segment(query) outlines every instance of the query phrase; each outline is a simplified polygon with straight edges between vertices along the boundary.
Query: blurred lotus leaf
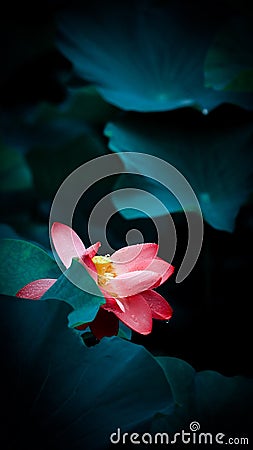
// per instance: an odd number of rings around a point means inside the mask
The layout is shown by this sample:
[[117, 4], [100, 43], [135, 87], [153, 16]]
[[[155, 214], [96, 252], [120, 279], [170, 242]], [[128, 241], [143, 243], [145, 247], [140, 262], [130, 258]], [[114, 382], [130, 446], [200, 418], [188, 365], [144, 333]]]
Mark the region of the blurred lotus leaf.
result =
[[[173, 401], [170, 387], [167, 382], [162, 369], [144, 348], [127, 342], [119, 338], [105, 339], [94, 348], [86, 348], [76, 332], [67, 328], [65, 319], [70, 308], [62, 302], [18, 300], [1, 298], [1, 306], [2, 328], [1, 326], [2, 362], [1, 381], [5, 388], [2, 397], [2, 408], [5, 412], [2, 423], [3, 429], [0, 440], [2, 445], [9, 448], [14, 448], [16, 443], [25, 445], [28, 450], [36, 443], [36, 447], [40, 450], [47, 448], [76, 449], [89, 448], [93, 450], [106, 448], [110, 443], [110, 435], [117, 426], [128, 431], [132, 426], [137, 429], [144, 424], [148, 425], [156, 412], [165, 409]], [[8, 407], [15, 401], [15, 408]], [[15, 433], [10, 432], [15, 426]]]
[[26, 156], [29, 165], [33, 174], [34, 183], [38, 193], [45, 199], [49, 198], [56, 194], [56, 192], [67, 176], [84, 163], [96, 157], [101, 156], [106, 153], [106, 148], [103, 144], [99, 136], [94, 133], [86, 133], [84, 132], [77, 137], [59, 145], [59, 147], [55, 141], [55, 147], [50, 149], [39, 145], [30, 150]]
[[[138, 189], [126, 198], [119, 192], [113, 197], [115, 205], [125, 218], [142, 218], [145, 204], [152, 216], [161, 216], [168, 213], [185, 210], [191, 210], [191, 205], [185, 202], [180, 205], [174, 196], [175, 186], [171, 186], [171, 192], [156, 181], [160, 177], [153, 167], [147, 167], [145, 160], [145, 154], [154, 155], [171, 164], [188, 180], [198, 199], [205, 219], [210, 225], [217, 229], [233, 232], [235, 220], [240, 208], [247, 200], [252, 191], [253, 154], [252, 149], [253, 124], [250, 114], [244, 122], [237, 121], [237, 110], [233, 111], [231, 115], [226, 118], [226, 109], [216, 110], [207, 115], [188, 109], [178, 122], [176, 114], [168, 113], [152, 114], [143, 116], [139, 114], [128, 114], [108, 123], [105, 129], [105, 134], [109, 139], [109, 148], [116, 152], [139, 152], [143, 154], [135, 162], [135, 168], [139, 174], [146, 177], [123, 175], [116, 185], [115, 190], [123, 189], [127, 187]], [[119, 155], [127, 169], [131, 172], [132, 165], [131, 158], [123, 153]], [[162, 203], [162, 207], [155, 201], [148, 203], [144, 194], [139, 189], [151, 194]], [[127, 201], [137, 209], [129, 211], [121, 208], [126, 208]]]
[[0, 144], [0, 192], [6, 192], [21, 191], [33, 188], [33, 180], [31, 172], [27, 163], [23, 155], [16, 150], [12, 148], [8, 148]]
[[[153, 433], [158, 432], [174, 433], [175, 430], [180, 432], [183, 428], [186, 432], [190, 432], [189, 426], [191, 422], [198, 422], [200, 426], [200, 430], [196, 434], [198, 440], [198, 433], [205, 432], [213, 433], [213, 439], [218, 432], [236, 434], [245, 433], [245, 430], [250, 430], [250, 412], [253, 395], [253, 380], [242, 376], [226, 377], [219, 373], [214, 371], [208, 370], [197, 372], [188, 364], [184, 361], [176, 358], [168, 357], [157, 357], [156, 359], [162, 367], [172, 390], [174, 401], [174, 414], [169, 408], [167, 414], [156, 416], [152, 426]], [[227, 440], [227, 435], [223, 441]]]
[[[72, 306], [73, 310], [68, 316], [69, 322], [69, 327], [76, 327], [84, 323], [92, 322], [94, 319], [99, 309], [100, 305], [105, 303], [105, 300], [95, 282], [90, 276], [84, 267], [77, 261], [73, 260], [69, 269], [60, 276], [50, 289], [46, 291], [41, 300], [42, 301], [48, 299], [64, 301]], [[94, 293], [91, 296], [90, 292]]]
[[253, 92], [253, 37], [252, 16], [241, 16], [240, 15], [229, 20], [220, 30], [216, 35], [214, 40], [207, 53], [205, 61], [205, 86], [214, 88], [216, 90], [240, 92]]
[[[250, 403], [252, 396], [253, 380], [242, 377], [227, 378], [216, 372], [207, 371], [196, 373], [192, 367], [184, 361], [168, 357], [155, 358], [141, 346], [116, 338], [106, 338], [93, 348], [86, 348], [76, 332], [66, 327], [66, 315], [69, 310], [68, 306], [61, 302], [41, 301], [37, 302], [6, 298], [1, 298], [2, 326], [0, 330], [2, 363], [1, 381], [4, 388], [1, 401], [4, 414], [2, 421], [1, 443], [3, 447], [13, 448], [24, 443], [27, 449], [34, 448], [34, 441], [38, 450], [47, 448], [103, 450], [109, 447], [111, 434], [120, 428], [122, 432], [164, 432], [173, 433], [186, 427], [193, 418], [200, 423], [203, 430], [221, 432], [241, 432], [240, 421], [246, 427], [250, 420]], [[10, 407], [15, 401], [15, 409]], [[11, 432], [15, 427], [15, 433]]]
[[[31, 175], [34, 182], [34, 193], [44, 200], [51, 199], [67, 176], [81, 165], [90, 160], [108, 153], [99, 129], [102, 121], [112, 119], [116, 109], [106, 104], [99, 94], [92, 87], [86, 88], [71, 93], [66, 101], [60, 105], [50, 105], [46, 103], [42, 103], [29, 114], [1, 114], [2, 126], [2, 134], [5, 145], [11, 148], [11, 154], [15, 154], [17, 159], [24, 162]], [[2, 158], [6, 165], [10, 159], [7, 150], [2, 152]], [[10, 183], [15, 174], [9, 171], [5, 177]], [[7, 183], [3, 178], [2, 183]]]
[[61, 273], [55, 261], [42, 249], [36, 245], [22, 240], [6, 238], [8, 239], [0, 239], [0, 293], [14, 297], [18, 290], [28, 283], [37, 279], [46, 278], [57, 278]]
[[[48, 278], [57, 280], [49, 290], [44, 295], [41, 301], [47, 299], [56, 300], [60, 300], [71, 305], [73, 310], [69, 315], [69, 326], [74, 327], [80, 325], [78, 324], [92, 321], [96, 315], [101, 304], [106, 302], [96, 284], [81, 264], [73, 260], [71, 267], [62, 274], [55, 261], [43, 250], [32, 243], [16, 239], [0, 239], [0, 294], [15, 296], [18, 291], [30, 282], [40, 279]], [[94, 295], [90, 295], [91, 289]]]
[[57, 118], [73, 120], [78, 121], [84, 125], [85, 123], [100, 124], [111, 119], [118, 111], [117, 108], [109, 104], [103, 99], [94, 86], [89, 85], [87, 86], [83, 86], [77, 89], [70, 88], [68, 92], [68, 96], [65, 101], [61, 106], [44, 103], [40, 105], [37, 116], [40, 121], [44, 120], [48, 121], [50, 118], [54, 120]]
[[234, 93], [217, 92], [204, 86], [204, 59], [217, 28], [224, 20], [221, 15], [210, 14], [209, 8], [199, 8], [197, 15], [195, 9], [177, 2], [154, 2], [147, 0], [140, 2], [131, 1], [124, 3], [111, 0], [103, 4], [96, 0], [87, 6], [79, 2], [75, 2], [59, 11], [57, 15], [58, 37], [57, 44], [60, 51], [72, 62], [75, 73], [82, 79], [95, 85], [99, 93], [110, 103], [122, 109], [147, 112], [168, 110], [188, 106], [209, 110], [226, 101], [248, 107], [252, 107], [252, 98]]

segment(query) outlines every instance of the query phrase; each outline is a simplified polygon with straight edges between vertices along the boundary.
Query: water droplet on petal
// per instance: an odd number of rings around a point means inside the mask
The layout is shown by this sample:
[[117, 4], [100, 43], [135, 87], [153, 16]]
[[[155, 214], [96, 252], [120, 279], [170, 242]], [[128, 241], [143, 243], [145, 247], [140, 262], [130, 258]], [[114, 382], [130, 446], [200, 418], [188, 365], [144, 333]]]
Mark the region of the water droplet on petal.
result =
[[131, 313], [131, 317], [135, 323], [138, 323], [138, 320], [136, 316], [132, 314]]

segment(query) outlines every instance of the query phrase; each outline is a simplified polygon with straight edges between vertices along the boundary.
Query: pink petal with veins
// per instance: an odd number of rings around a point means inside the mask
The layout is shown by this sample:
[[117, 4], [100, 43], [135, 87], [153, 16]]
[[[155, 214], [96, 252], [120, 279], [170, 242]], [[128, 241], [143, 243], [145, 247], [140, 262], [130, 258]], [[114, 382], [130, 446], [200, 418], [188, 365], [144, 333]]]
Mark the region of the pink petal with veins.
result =
[[85, 255], [91, 257], [89, 258], [93, 258], [96, 255], [98, 250], [101, 245], [101, 243], [99, 242], [96, 243], [87, 248], [85, 252]]
[[19, 290], [16, 294], [17, 297], [35, 300], [39, 300], [45, 293], [57, 280], [58, 279], [40, 279], [29, 283]]
[[144, 243], [125, 247], [117, 251], [111, 255], [111, 260], [115, 266], [116, 271], [119, 275], [127, 272], [139, 270], [144, 270], [149, 263], [156, 257], [158, 250], [158, 245], [153, 243]]
[[161, 283], [159, 284], [162, 284], [173, 274], [174, 270], [174, 266], [173, 266], [162, 259], [158, 257], [154, 258], [147, 267], [147, 271], [148, 270], [158, 273], [161, 277]]
[[102, 309], [104, 309], [115, 314], [115, 316], [133, 330], [141, 334], [145, 335], [151, 333], [152, 329], [152, 315], [151, 310], [148, 304], [142, 295], [140, 294], [124, 298], [120, 298], [120, 301], [124, 307], [125, 313], [121, 310], [113, 298], [107, 298], [106, 304], [102, 305]]
[[167, 320], [171, 318], [173, 313], [173, 311], [171, 307], [165, 299], [158, 293], [152, 290], [147, 290], [141, 294], [144, 298], [148, 304], [152, 312], [152, 317], [155, 319], [163, 320]]
[[52, 225], [51, 231], [51, 235], [54, 246], [57, 253], [60, 259], [67, 269], [69, 268], [74, 257], [78, 257], [80, 258], [86, 253], [86, 249], [83, 243], [77, 234], [67, 225], [56, 222]]
[[123, 313], [124, 311], [125, 313], [125, 308], [123, 304], [120, 300], [121, 299], [115, 298], [115, 300], [117, 304]]
[[108, 293], [113, 297], [115, 296], [120, 297], [126, 297], [130, 296], [135, 295], [149, 289], [160, 285], [161, 276], [157, 273], [149, 271], [135, 271], [127, 273], [122, 274], [113, 278], [109, 280], [103, 288]]
[[171, 276], [174, 271], [174, 267], [170, 264], [160, 258], [157, 257], [152, 260], [142, 260], [140, 259], [136, 260], [135, 264], [123, 265], [119, 265], [114, 263], [114, 267], [117, 274], [121, 274], [125, 273], [130, 272], [134, 269], [139, 271], [146, 270], [158, 273], [161, 277], [160, 284], [162, 284]]

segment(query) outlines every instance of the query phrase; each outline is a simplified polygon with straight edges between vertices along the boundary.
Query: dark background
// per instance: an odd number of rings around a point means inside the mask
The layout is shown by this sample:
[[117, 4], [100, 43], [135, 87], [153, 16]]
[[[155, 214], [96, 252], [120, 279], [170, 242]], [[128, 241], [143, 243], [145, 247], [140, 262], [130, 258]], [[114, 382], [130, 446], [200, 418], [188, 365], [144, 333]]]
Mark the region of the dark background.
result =
[[[55, 111], [63, 111], [71, 90], [91, 86], [90, 80], [80, 79], [74, 70], [72, 62], [60, 52], [56, 45], [57, 29], [55, 17], [64, 7], [75, 8], [66, 1], [41, 2], [31, 5], [23, 1], [21, 6], [12, 1], [1, 11], [0, 28], [1, 55], [0, 88], [0, 140], [4, 170], [0, 195], [1, 213], [1, 237], [26, 239], [49, 250], [48, 221], [51, 203], [58, 188], [67, 175], [84, 162], [101, 154], [109, 153], [108, 140], [102, 133], [107, 122], [125, 115], [124, 110], [102, 99], [93, 88], [89, 94], [83, 96], [79, 106], [67, 113], [61, 122]], [[175, 284], [175, 275], [157, 290], [167, 299], [174, 309], [174, 314], [169, 323], [155, 321], [151, 335], [143, 336], [133, 333], [132, 341], [146, 347], [152, 354], [171, 356], [185, 360], [197, 370], [213, 370], [227, 376], [252, 376], [252, 337], [251, 328], [253, 221], [252, 189], [251, 185], [248, 201], [241, 205], [232, 233], [214, 228], [205, 221], [203, 245], [200, 256], [192, 272], [183, 283]], [[230, 15], [251, 15], [250, 6], [236, 2], [224, 1], [217, 3], [209, 1], [204, 3], [179, 1], [183, 16], [188, 18], [188, 23], [201, 22], [205, 16], [212, 23], [219, 23]], [[129, 221], [118, 214], [111, 219], [108, 229], [108, 237], [112, 247], [119, 248], [126, 245], [125, 236], [129, 229], [135, 228], [141, 231], [146, 242], [154, 241], [158, 238], [151, 219], [137, 219]], [[221, 102], [211, 113], [210, 121], [232, 130], [235, 126], [252, 123], [251, 92], [248, 93], [247, 107], [231, 102]], [[105, 183], [100, 184], [90, 191], [89, 198], [81, 201], [74, 218], [73, 227], [88, 246], [85, 224], [93, 207], [101, 197], [112, 189], [114, 178]], [[152, 121], [160, 126], [163, 116], [170, 122], [187, 126], [195, 122], [196, 108], [188, 107], [162, 112], [152, 112]], [[187, 243], [187, 224], [183, 213], [171, 213], [177, 230], [178, 245], [173, 263], [177, 271], [184, 255]], [[126, 114], [137, 121], [139, 116], [151, 116], [150, 112], [131, 111]], [[165, 1], [150, 2], [159, 8], [170, 3]], [[229, 149], [223, 148], [229, 162]], [[238, 161], [245, 156], [238, 150]], [[24, 162], [26, 169], [19, 169]], [[90, 345], [97, 343], [91, 339]]]

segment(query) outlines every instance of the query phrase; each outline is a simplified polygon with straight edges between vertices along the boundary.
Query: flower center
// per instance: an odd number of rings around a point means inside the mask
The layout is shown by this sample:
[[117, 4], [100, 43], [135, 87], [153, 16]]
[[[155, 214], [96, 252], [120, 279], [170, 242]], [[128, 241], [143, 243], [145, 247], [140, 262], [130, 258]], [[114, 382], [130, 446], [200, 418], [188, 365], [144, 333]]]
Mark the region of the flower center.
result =
[[98, 276], [98, 285], [103, 286], [111, 279], [117, 276], [113, 265], [111, 261], [109, 256], [93, 256], [92, 260], [96, 268]]

